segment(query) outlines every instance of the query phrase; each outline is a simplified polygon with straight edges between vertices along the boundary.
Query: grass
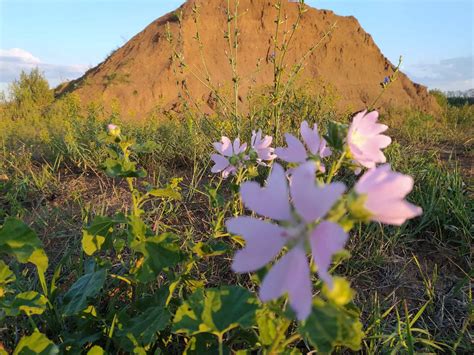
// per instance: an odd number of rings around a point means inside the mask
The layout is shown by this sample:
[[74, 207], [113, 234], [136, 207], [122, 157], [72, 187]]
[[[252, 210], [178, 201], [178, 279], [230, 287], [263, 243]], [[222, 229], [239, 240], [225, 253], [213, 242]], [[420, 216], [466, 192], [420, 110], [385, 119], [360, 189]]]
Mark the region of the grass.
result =
[[[382, 118], [390, 127], [394, 142], [387, 151], [388, 159], [397, 170], [415, 177], [416, 186], [409, 199], [423, 207], [424, 216], [397, 228], [378, 225], [362, 226], [352, 235], [349, 250], [354, 257], [337, 265], [337, 273], [348, 275], [358, 293], [356, 300], [362, 310], [366, 333], [364, 352], [372, 353], [399, 352], [406, 348], [410, 352], [469, 352], [472, 342], [468, 330], [472, 309], [472, 220], [474, 205], [468, 184], [472, 179], [472, 171], [466, 168], [464, 159], [472, 162], [472, 129], [474, 121], [474, 107], [466, 105], [459, 107], [446, 103], [442, 117], [436, 117], [417, 112], [395, 112]], [[0, 107], [0, 223], [8, 216], [17, 216], [34, 226], [45, 244], [54, 266], [62, 260], [69, 275], [73, 275], [82, 263], [79, 251], [82, 225], [98, 214], [110, 214], [128, 205], [126, 187], [105, 177], [100, 167], [107, 151], [98, 138], [111, 120], [140, 142], [151, 139], [158, 144], [152, 154], [139, 159], [148, 172], [150, 181], [165, 183], [175, 176], [182, 176], [183, 201], [171, 205], [159, 203], [146, 205], [146, 219], [151, 222], [160, 220], [181, 234], [184, 243], [191, 238], [195, 241], [205, 240], [211, 235], [223, 235], [222, 222], [223, 213], [213, 195], [208, 156], [212, 148], [210, 143], [233, 128], [231, 122], [221, 119], [219, 115], [204, 117], [190, 110], [177, 117], [169, 115], [136, 123], [122, 122], [116, 113], [107, 114], [100, 105], [92, 104], [84, 108], [75, 96], [67, 96], [59, 100], [38, 104], [28, 100], [27, 108], [5, 102]], [[302, 90], [294, 92], [282, 111], [281, 131], [294, 131], [302, 119], [326, 121], [332, 118], [346, 123], [348, 116], [338, 116], [333, 109], [335, 98], [328, 92], [323, 95], [313, 96]], [[229, 270], [229, 259], [219, 258], [214, 263], [199, 266], [201, 271], [193, 282], [211, 285], [246, 282], [245, 278], [233, 275]], [[248, 138], [252, 127], [267, 125], [265, 119], [271, 110], [266, 100], [255, 99], [253, 114], [243, 128], [243, 137]], [[18, 118], [17, 112], [29, 113]], [[61, 282], [67, 282], [67, 274]], [[447, 159], [445, 151], [451, 152]]]

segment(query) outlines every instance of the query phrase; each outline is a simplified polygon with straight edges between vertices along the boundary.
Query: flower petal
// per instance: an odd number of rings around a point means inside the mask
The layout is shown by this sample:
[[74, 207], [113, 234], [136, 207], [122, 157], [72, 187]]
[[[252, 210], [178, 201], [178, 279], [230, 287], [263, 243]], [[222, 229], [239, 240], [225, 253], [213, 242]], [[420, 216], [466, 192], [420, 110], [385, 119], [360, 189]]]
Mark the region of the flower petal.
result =
[[242, 273], [254, 271], [260, 269], [274, 259], [280, 252], [286, 242], [285, 234], [286, 230], [280, 226], [263, 221], [255, 218], [245, 216], [229, 219], [226, 224], [227, 229], [230, 233], [242, 236], [246, 242], [245, 248], [236, 252], [232, 266], [234, 272]]
[[337, 224], [325, 221], [317, 226], [310, 237], [310, 241], [314, 260], [318, 268], [318, 276], [330, 287], [332, 287], [332, 278], [329, 273], [329, 268], [331, 264], [332, 258], [335, 253], [343, 249], [349, 235]]
[[310, 128], [307, 122], [308, 121], [303, 121], [300, 128], [300, 132], [304, 142], [306, 145], [309, 151], [314, 155], [318, 154], [319, 152], [320, 145], [321, 141], [320, 138], [317, 128], [317, 124], [314, 124], [314, 125], [313, 129]]
[[292, 135], [288, 133], [284, 135], [287, 143], [287, 148], [280, 147], [275, 149], [275, 153], [276, 153], [278, 157], [284, 161], [291, 163], [301, 163], [306, 161], [307, 157], [307, 153], [305, 148], [302, 142]]
[[298, 168], [294, 169], [291, 177], [290, 190], [293, 203], [299, 215], [307, 222], [311, 222], [324, 216], [337, 201], [346, 189], [345, 184], [338, 182], [321, 187], [315, 185], [316, 171], [315, 163], [309, 162], [299, 166]]
[[289, 200], [288, 185], [284, 170], [279, 164], [275, 164], [269, 177], [267, 182], [267, 186], [262, 188], [257, 182], [246, 182], [242, 184], [240, 189], [242, 201], [247, 208], [263, 216], [277, 220], [283, 220], [287, 221], [292, 219]]
[[331, 156], [332, 154], [332, 150], [327, 145], [327, 143], [325, 139], [323, 139], [325, 138], [321, 139], [321, 143], [319, 149], [319, 155], [321, 158], [325, 158]]
[[300, 246], [296, 246], [276, 263], [269, 272], [264, 279], [260, 289], [260, 298], [265, 302], [275, 299], [288, 292], [290, 305], [295, 312], [299, 320], [305, 320], [309, 315], [311, 311], [312, 301], [312, 287], [310, 271], [308, 261], [304, 249]]
[[422, 208], [403, 200], [397, 199], [399, 200], [388, 200], [377, 203], [377, 201], [371, 202], [367, 201], [365, 205], [368, 210], [377, 212], [370, 218], [375, 221], [387, 224], [398, 225], [402, 225], [407, 220], [418, 216], [422, 214], [423, 212]]
[[225, 157], [219, 154], [213, 154], [212, 153], [211, 158], [214, 162], [216, 164], [212, 167], [211, 172], [216, 173], [218, 173], [222, 171], [227, 168], [230, 164], [229, 160]]
[[386, 163], [386, 158], [381, 150], [387, 147], [392, 141], [390, 137], [380, 134], [389, 128], [385, 125], [377, 123], [378, 117], [378, 112], [375, 111], [368, 113], [364, 111], [355, 116], [348, 132], [347, 141], [349, 148], [355, 160], [361, 165], [367, 168], [374, 168], [377, 163]]
[[422, 209], [404, 200], [407, 194], [412, 190], [414, 182], [412, 177], [391, 171], [390, 165], [387, 164], [371, 169], [362, 176], [356, 184], [354, 188], [357, 193], [362, 195], [366, 195], [365, 207], [371, 214], [371, 219], [383, 223], [398, 225], [403, 224], [406, 220], [422, 214]]
[[214, 148], [221, 154], [225, 156], [229, 157], [233, 155], [232, 143], [230, 139], [227, 137], [223, 136], [222, 138], [221, 136], [221, 142], [219, 142], [213, 143]]
[[237, 170], [235, 166], [230, 165], [225, 169], [224, 169], [222, 173], [222, 177], [225, 179], [231, 174], [235, 174]]

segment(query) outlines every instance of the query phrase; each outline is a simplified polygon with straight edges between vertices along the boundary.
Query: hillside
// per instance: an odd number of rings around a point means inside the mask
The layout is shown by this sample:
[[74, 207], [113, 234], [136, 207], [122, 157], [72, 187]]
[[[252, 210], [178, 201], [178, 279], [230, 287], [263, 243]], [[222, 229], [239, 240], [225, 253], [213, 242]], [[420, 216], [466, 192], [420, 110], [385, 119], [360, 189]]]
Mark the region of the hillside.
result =
[[[209, 72], [214, 87], [219, 87], [223, 93], [231, 93], [232, 72], [226, 52], [229, 47], [223, 31], [227, 28], [227, 1], [209, 1], [190, 0], [177, 10], [156, 20], [97, 66], [78, 79], [61, 88], [59, 93], [76, 92], [84, 102], [96, 100], [105, 102], [107, 106], [117, 103], [126, 118], [141, 117], [157, 109], [174, 109], [179, 97], [192, 97], [196, 104], [207, 109], [213, 106], [210, 90], [205, 84], [205, 72]], [[340, 17], [329, 11], [307, 7], [286, 56], [287, 73], [331, 27], [336, 22], [336, 27], [322, 45], [307, 58], [301, 80], [329, 83], [336, 89], [340, 98], [339, 106], [353, 110], [359, 110], [371, 104], [380, 92], [380, 81], [393, 73], [393, 65], [383, 55], [369, 34], [364, 31], [354, 17]], [[245, 111], [247, 96], [250, 89], [270, 85], [273, 79], [272, 55], [274, 50], [275, 21], [277, 13], [272, 1], [256, 0], [240, 0], [238, 27], [240, 32], [237, 67], [240, 79], [240, 102]], [[437, 105], [425, 87], [414, 83], [402, 72], [398, 79], [378, 102], [378, 108], [409, 107], [429, 112], [437, 110]], [[284, 1], [282, 13], [287, 20], [280, 26], [279, 38], [283, 38], [285, 30], [289, 32], [298, 15], [298, 4]], [[199, 43], [196, 38], [197, 29], [193, 14], [194, 5], [199, 7], [198, 31], [203, 50], [201, 55]], [[186, 67], [182, 68], [172, 61], [173, 53], [181, 54]]]

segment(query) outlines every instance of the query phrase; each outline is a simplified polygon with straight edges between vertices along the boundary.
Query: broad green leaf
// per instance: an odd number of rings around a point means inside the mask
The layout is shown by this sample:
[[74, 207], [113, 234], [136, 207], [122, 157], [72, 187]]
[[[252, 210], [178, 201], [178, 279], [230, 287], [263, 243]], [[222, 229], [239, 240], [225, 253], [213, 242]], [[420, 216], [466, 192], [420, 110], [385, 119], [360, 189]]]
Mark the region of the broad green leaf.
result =
[[0, 260], [0, 298], [2, 298], [6, 292], [5, 286], [15, 281], [16, 279], [15, 275], [13, 273], [8, 266], [9, 265], [6, 265], [4, 261]]
[[3, 252], [16, 258], [21, 263], [26, 263], [30, 262], [36, 265], [39, 270], [43, 272], [47, 269], [48, 263], [48, 259], [42, 248], [42, 243], [33, 230], [23, 222], [13, 218], [7, 218], [3, 226], [0, 230], [0, 252], [3, 251]]
[[275, 314], [267, 309], [259, 309], [256, 314], [256, 319], [258, 327], [259, 335], [259, 339], [262, 344], [267, 346], [273, 344], [275, 340], [277, 335], [277, 331], [278, 321], [275, 316]]
[[339, 345], [347, 347], [354, 351], [359, 351], [361, 348], [361, 344], [363, 339], [365, 335], [363, 330], [363, 326], [359, 319], [359, 313], [354, 311], [350, 311], [343, 316], [341, 316], [341, 333], [340, 338]]
[[[100, 216], [95, 217], [95, 218], [90, 226], [83, 230], [82, 246], [84, 251], [87, 255], [92, 255], [97, 252], [100, 251], [108, 239], [110, 238], [113, 227], [119, 224], [127, 223], [126, 218], [122, 215], [118, 215], [113, 218], [108, 217]], [[114, 244], [111, 241], [110, 245]]]
[[46, 271], [48, 267], [48, 258], [43, 248], [40, 249], [36, 249], [31, 255], [29, 259], [29, 263], [30, 262], [37, 266], [39, 272], [42, 273], [46, 272]]
[[83, 349], [89, 344], [93, 344], [101, 339], [103, 335], [102, 331], [89, 326], [85, 326], [75, 330], [70, 333], [64, 330], [61, 335], [63, 339], [62, 348], [67, 348], [70, 354], [80, 354]]
[[216, 241], [212, 242], [197, 242], [193, 248], [193, 252], [197, 254], [200, 258], [215, 256], [222, 255], [229, 252], [230, 248], [229, 244], [221, 241]]
[[239, 326], [246, 328], [252, 326], [255, 322], [255, 314], [258, 307], [258, 303], [255, 297], [247, 290], [243, 288], [235, 286], [227, 286], [216, 289], [199, 289], [190, 296], [177, 310], [174, 320], [173, 331], [176, 333], [184, 333], [188, 335], [193, 335], [201, 333], [211, 333], [219, 336], [232, 329]]
[[90, 256], [97, 252], [101, 250], [102, 247], [105, 242], [106, 238], [100, 235], [94, 235], [90, 234], [87, 230], [83, 230], [82, 245], [82, 247], [85, 253]]
[[[210, 334], [202, 333], [204, 334], [198, 334], [189, 339], [184, 352], [184, 355], [191, 355], [214, 354], [218, 354], [219, 350], [218, 343], [216, 337]], [[225, 346], [224, 351], [225, 354], [229, 354], [229, 351]]]
[[106, 277], [106, 269], [101, 269], [101, 270], [84, 275], [75, 282], [64, 296], [64, 304], [63, 309], [64, 315], [68, 316], [76, 314], [85, 309], [88, 305], [88, 299], [96, 296], [103, 287]]
[[46, 297], [34, 291], [24, 292], [16, 295], [13, 301], [10, 306], [11, 310], [16, 310], [23, 311], [27, 316], [34, 315], [40, 315], [46, 310], [46, 306], [48, 301]]
[[151, 153], [154, 151], [158, 148], [158, 144], [156, 142], [152, 141], [148, 141], [142, 144], [135, 144], [132, 146], [132, 150], [137, 153], [146, 154]]
[[156, 306], [152, 306], [140, 313], [136, 315], [132, 318], [122, 322], [121, 329], [117, 331], [117, 335], [133, 341], [134, 344], [138, 344], [141, 346], [146, 346], [156, 341], [158, 334], [158, 332], [164, 330], [168, 325], [172, 315], [164, 305], [158, 305]]
[[133, 248], [133, 244], [136, 243], [142, 242], [146, 239], [148, 228], [140, 216], [130, 216], [128, 217], [129, 235], [129, 243], [132, 244], [132, 248]]
[[301, 324], [299, 330], [302, 335], [306, 339], [320, 352], [331, 352], [337, 346], [347, 347], [354, 351], [360, 350], [361, 342], [364, 335], [360, 321], [358, 312], [329, 303], [326, 303], [317, 298], [314, 302], [312, 312], [306, 321]]
[[125, 313], [119, 314], [119, 319], [121, 319], [117, 335], [133, 341], [133, 345], [139, 345], [143, 347], [155, 342], [157, 337], [157, 333], [165, 329], [168, 325], [171, 318], [171, 314], [166, 306], [166, 300], [169, 294], [167, 289], [161, 289], [152, 297], [148, 297], [135, 303], [136, 310], [132, 313], [135, 315], [131, 318], [128, 318]]
[[57, 346], [52, 342], [43, 334], [39, 332], [35, 331], [32, 335], [23, 337], [18, 344], [14, 351], [13, 355], [29, 355], [36, 354], [47, 355], [51, 355], [58, 354], [59, 350]]
[[181, 200], [182, 196], [179, 192], [172, 188], [168, 187], [169, 188], [155, 189], [151, 190], [147, 193], [151, 196], [159, 198], [169, 198], [175, 200]]
[[141, 178], [146, 177], [147, 174], [145, 170], [141, 169], [137, 169], [136, 163], [125, 159], [121, 157], [117, 159], [107, 158], [104, 164], [105, 171], [107, 175], [114, 178], [118, 177], [125, 178], [131, 177], [132, 178]]
[[151, 343], [157, 332], [166, 328], [171, 317], [171, 315], [168, 310], [162, 307], [151, 307], [142, 313], [129, 320], [122, 331], [125, 333], [131, 333], [138, 341], [140, 343], [144, 345]]
[[180, 249], [175, 235], [168, 233], [166, 233], [161, 235], [148, 238], [143, 241], [132, 243], [131, 247], [135, 251], [142, 254], [143, 258], [132, 272], [136, 273], [137, 279], [142, 282], [148, 282], [154, 280], [163, 269], [175, 266], [181, 261], [183, 260], [183, 254]]
[[87, 353], [87, 355], [102, 355], [106, 354], [103, 348], [97, 345], [94, 345]]

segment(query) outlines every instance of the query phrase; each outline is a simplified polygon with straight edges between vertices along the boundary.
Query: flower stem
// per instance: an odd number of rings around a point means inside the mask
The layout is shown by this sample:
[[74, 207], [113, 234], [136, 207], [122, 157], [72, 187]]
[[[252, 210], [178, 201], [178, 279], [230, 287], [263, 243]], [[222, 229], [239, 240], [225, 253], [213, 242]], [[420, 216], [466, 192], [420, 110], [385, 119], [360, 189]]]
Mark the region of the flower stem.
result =
[[289, 345], [294, 342], [301, 339], [301, 338], [300, 334], [296, 333], [297, 334], [294, 334], [289, 338], [282, 344], [282, 349], [284, 349]]
[[218, 336], [218, 347], [219, 355], [223, 355], [224, 354], [223, 347], [223, 336], [224, 335], [220, 334]]
[[327, 184], [331, 183], [331, 182], [333, 178], [340, 168], [343, 162], [347, 155], [347, 151], [344, 151], [341, 155], [339, 159], [336, 163], [331, 166], [331, 169], [327, 178], [326, 183]]

